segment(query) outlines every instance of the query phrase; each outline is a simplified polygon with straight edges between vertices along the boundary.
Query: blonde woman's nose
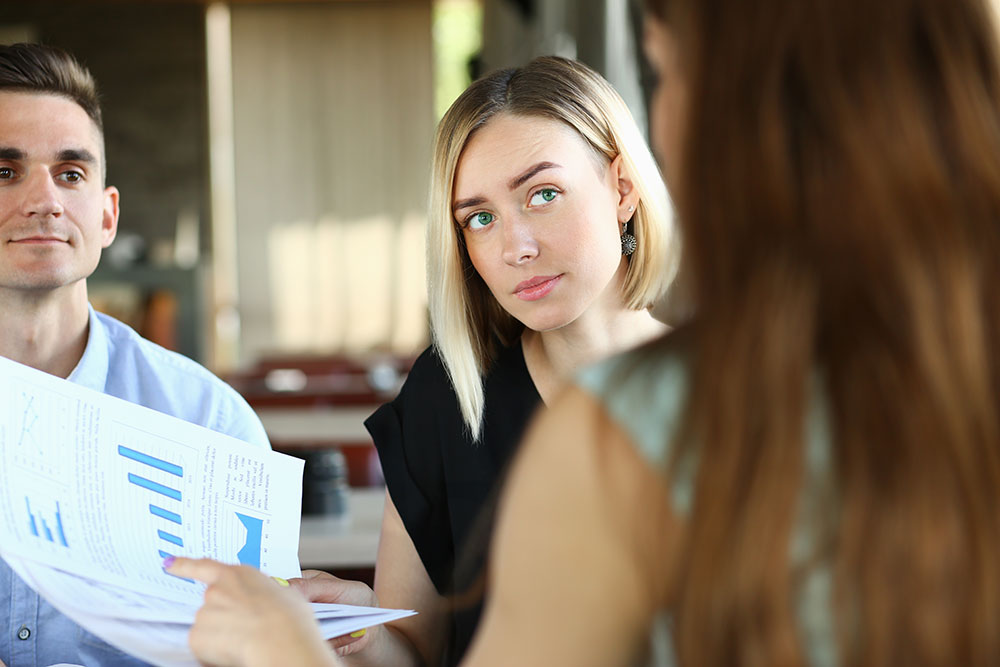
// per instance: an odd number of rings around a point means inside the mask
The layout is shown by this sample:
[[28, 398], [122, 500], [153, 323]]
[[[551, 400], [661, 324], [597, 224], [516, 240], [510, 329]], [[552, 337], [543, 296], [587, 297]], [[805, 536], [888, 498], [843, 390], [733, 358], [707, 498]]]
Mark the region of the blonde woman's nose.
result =
[[503, 260], [510, 265], [515, 266], [529, 262], [538, 255], [538, 244], [535, 238], [530, 224], [516, 216], [509, 216], [501, 223], [504, 247], [503, 248]]

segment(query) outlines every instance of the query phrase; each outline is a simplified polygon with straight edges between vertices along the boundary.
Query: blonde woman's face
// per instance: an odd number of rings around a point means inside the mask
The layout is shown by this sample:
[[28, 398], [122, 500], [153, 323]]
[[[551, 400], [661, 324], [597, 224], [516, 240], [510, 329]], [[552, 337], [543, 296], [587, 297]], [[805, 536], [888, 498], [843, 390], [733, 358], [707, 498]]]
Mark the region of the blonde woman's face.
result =
[[676, 41], [670, 29], [661, 21], [648, 15], [645, 23], [644, 48], [647, 58], [656, 75], [657, 83], [650, 102], [652, 144], [669, 189], [675, 185], [681, 157], [682, 129], [684, 125], [686, 102], [686, 87], [681, 75]]
[[623, 308], [619, 284], [626, 265], [621, 252], [620, 221], [631, 216], [628, 207], [637, 205], [637, 194], [622, 173], [620, 157], [610, 164], [600, 164], [592, 149], [571, 127], [548, 118], [500, 115], [472, 135], [458, 163], [452, 201], [454, 217], [461, 230], [472, 264], [501, 306], [531, 330], [546, 331], [561, 328], [588, 314], [600, 317], [603, 310]]

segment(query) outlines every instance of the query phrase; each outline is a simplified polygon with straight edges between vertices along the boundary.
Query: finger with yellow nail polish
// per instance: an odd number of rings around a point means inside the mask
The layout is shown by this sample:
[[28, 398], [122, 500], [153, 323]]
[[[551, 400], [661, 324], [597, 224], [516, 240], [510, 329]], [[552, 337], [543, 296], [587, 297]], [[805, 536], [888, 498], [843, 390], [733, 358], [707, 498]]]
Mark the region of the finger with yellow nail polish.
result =
[[352, 655], [364, 651], [369, 644], [378, 639], [379, 631], [383, 629], [379, 625], [371, 628], [362, 629], [328, 640], [328, 645], [341, 657]]

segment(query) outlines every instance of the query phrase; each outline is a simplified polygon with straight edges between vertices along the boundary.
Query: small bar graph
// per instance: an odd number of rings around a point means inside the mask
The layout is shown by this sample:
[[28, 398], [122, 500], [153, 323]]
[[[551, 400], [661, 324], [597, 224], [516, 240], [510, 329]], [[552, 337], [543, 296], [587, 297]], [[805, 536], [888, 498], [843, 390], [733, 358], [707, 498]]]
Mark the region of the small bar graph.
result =
[[182, 520], [181, 515], [178, 514], [152, 504], [150, 504], [149, 507], [150, 512], [154, 515], [180, 525], [182, 524]]
[[139, 476], [132, 473], [128, 473], [128, 481], [131, 483], [157, 493], [178, 501], [182, 500], [182, 495], [180, 491], [154, 481]]
[[[36, 513], [32, 511], [30, 499], [25, 495], [26, 508], [28, 516], [28, 523], [31, 534], [36, 537], [42, 538], [51, 543], [56, 544], [58, 538], [58, 544], [65, 547], [69, 546], [67, 541], [59, 503], [55, 502], [55, 532], [50, 528], [47, 520], [43, 517], [36, 517]], [[41, 525], [41, 531], [39, 528], [39, 522]]]
[[183, 477], [183, 468], [177, 465], [124, 446], [118, 446], [118, 452], [121, 456], [179, 477]]

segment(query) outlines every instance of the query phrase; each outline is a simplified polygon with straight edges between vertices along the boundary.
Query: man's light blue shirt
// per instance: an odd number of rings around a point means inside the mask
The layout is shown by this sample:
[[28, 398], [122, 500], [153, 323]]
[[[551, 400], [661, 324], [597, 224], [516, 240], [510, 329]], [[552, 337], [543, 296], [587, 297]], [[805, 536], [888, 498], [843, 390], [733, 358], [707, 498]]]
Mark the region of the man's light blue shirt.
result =
[[[82, 358], [68, 379], [75, 383], [185, 420], [237, 438], [257, 446], [270, 447], [261, 422], [243, 398], [234, 390], [196, 362], [145, 340], [128, 326], [90, 308], [88, 341]], [[146, 664], [130, 657], [92, 635], [58, 612], [14, 574], [4, 562], [0, 560], [0, 594], [10, 592], [6, 609], [0, 608], [0, 617], [6, 616], [0, 627], [7, 629], [0, 638], [0, 658], [9, 667], [40, 667], [64, 662], [93, 666]]]

